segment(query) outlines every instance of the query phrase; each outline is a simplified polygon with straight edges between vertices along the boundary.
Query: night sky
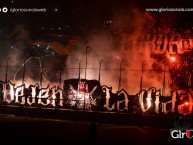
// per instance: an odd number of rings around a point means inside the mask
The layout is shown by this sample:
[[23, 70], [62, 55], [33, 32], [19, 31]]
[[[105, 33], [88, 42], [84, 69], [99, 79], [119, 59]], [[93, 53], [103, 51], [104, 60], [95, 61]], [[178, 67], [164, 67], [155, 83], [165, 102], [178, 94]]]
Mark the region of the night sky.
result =
[[88, 0], [85, 1], [81, 0], [72, 1], [70, 0], [64, 1], [60, 0], [52, 1], [45, 1], [45, 0], [37, 2], [33, 1], [29, 1], [13, 0], [13, 2], [9, 0], [10, 1], [5, 3], [7, 4], [0, 4], [8, 7], [25, 8], [46, 8], [46, 13], [18, 13], [10, 14], [10, 13], [3, 14], [1, 13], [0, 17], [5, 22], [0, 24], [3, 26], [5, 26], [17, 24], [22, 24], [27, 25], [31, 28], [35, 29], [36, 30], [43, 28], [41, 27], [50, 28], [57, 28], [61, 27], [61, 32], [62, 30], [66, 32], [70, 29], [70, 33], [75, 33], [79, 32], [86, 27], [87, 28], [100, 27], [103, 23], [103, 21], [110, 19], [112, 15], [112, 9], [115, 5], [114, 2], [109, 4], [108, 2]]
[[[174, 7], [181, 8], [179, 7], [184, 7], [184, 8], [193, 6], [191, 1], [185, 1], [181, 0], [171, 1], [161, 0], [163, 1], [145, 0], [137, 0], [133, 1], [127, 0], [105, 0], [107, 1], [101, 0], [60, 0], [48, 1], [44, 0], [38, 1], [31, 0], [27, 1], [23, 0], [1, 0], [0, 4], [3, 8], [5, 6], [9, 8], [11, 7], [18, 8], [46, 8], [46, 13], [13, 13], [15, 14], [7, 13], [0, 13], [0, 17], [1, 21], [0, 27], [5, 27], [12, 26], [16, 24], [21, 24], [26, 25], [32, 29], [37, 33], [37, 31], [40, 32], [39, 29], [44, 28], [55, 28], [55, 29], [60, 27], [62, 32], [67, 33], [80, 33], [90, 31], [90, 30], [103, 27], [104, 21], [113, 20], [116, 12], [122, 11], [129, 14], [133, 9], [137, 8], [140, 12], [145, 12], [145, 8], [169, 7], [173, 8]], [[186, 22], [193, 24], [192, 23], [193, 12], [161, 12], [163, 13], [155, 12], [151, 12], [151, 15], [159, 22], [160, 18], [171, 19], [170, 22], [176, 25], [182, 25]]]

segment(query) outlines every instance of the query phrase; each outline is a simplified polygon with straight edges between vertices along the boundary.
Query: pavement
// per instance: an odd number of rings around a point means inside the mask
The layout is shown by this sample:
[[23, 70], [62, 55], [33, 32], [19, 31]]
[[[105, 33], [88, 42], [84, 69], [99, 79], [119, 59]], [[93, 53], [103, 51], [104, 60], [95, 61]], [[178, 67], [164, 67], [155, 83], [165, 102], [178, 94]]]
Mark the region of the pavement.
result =
[[[37, 118], [25, 117], [21, 117], [13, 115], [6, 115], [0, 114], [0, 145], [45, 145], [49, 144], [56, 145], [89, 145], [89, 133], [88, 128], [91, 122], [82, 122], [65, 120], [49, 119]], [[144, 126], [137, 126], [123, 125], [111, 124], [97, 123], [96, 121], [97, 130], [96, 132], [95, 145], [129, 145], [136, 144], [134, 145], [142, 144], [144, 145], [149, 144], [153, 144], [157, 145], [160, 144], [164, 145], [171, 144], [193, 144], [192, 140], [175, 140], [171, 139], [170, 132], [170, 128], [159, 128]]]

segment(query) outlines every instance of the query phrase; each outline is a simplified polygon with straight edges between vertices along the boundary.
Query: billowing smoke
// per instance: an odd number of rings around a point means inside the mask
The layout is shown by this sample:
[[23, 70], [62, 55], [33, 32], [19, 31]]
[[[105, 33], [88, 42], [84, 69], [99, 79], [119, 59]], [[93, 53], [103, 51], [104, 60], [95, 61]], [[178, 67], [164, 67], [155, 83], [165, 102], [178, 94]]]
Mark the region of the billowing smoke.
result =
[[[22, 24], [17, 23], [19, 24], [12, 24], [7, 27], [3, 27], [4, 32], [3, 30], [4, 37], [0, 41], [5, 43], [4, 44], [3, 46], [1, 42], [0, 48], [5, 53], [1, 53], [1, 62], [0, 60], [1, 66], [1, 80], [6, 80], [6, 76], [8, 81], [9, 80], [13, 83], [17, 83], [21, 84], [23, 80], [26, 84], [26, 82], [31, 82], [31, 80], [35, 80], [40, 78], [40, 74], [39, 61], [34, 59], [26, 63], [25, 68], [25, 75], [23, 75], [24, 68], [23, 66], [24, 60], [28, 59], [25, 54], [26, 50], [25, 52], [27, 42], [31, 40], [30, 30], [28, 26], [29, 25], [24, 23]], [[38, 66], [34, 67], [34, 61], [36, 65]], [[7, 70], [6, 72], [6, 67], [8, 64]]]
[[[112, 37], [109, 33], [105, 32], [100, 32], [89, 36], [89, 41], [82, 44], [78, 50], [73, 52], [72, 54], [68, 56], [67, 63], [67, 67], [71, 67], [76, 68], [69, 72], [69, 75], [66, 77], [71, 77], [78, 78], [79, 72], [78, 68], [80, 63], [81, 71], [81, 76], [80, 74], [81, 79], [94, 79], [98, 80], [99, 78], [99, 71], [100, 61], [101, 63], [101, 83], [111, 85], [115, 87], [117, 84], [118, 80], [117, 75], [119, 71], [117, 67], [119, 65], [119, 61], [118, 59], [120, 55], [118, 49], [113, 41]], [[86, 74], [85, 76], [86, 56], [86, 48], [87, 50], [87, 65]]]
[[[115, 93], [118, 89], [119, 84], [120, 82], [121, 87], [128, 91], [129, 94], [134, 94], [140, 91], [140, 85], [142, 70], [142, 62], [144, 62], [142, 82], [143, 82], [142, 89], [146, 89], [151, 87], [155, 87], [158, 89], [162, 89], [163, 81], [163, 72], [154, 70], [156, 64], [156, 60], [151, 57], [152, 45], [144, 42], [148, 42], [151, 38], [147, 38], [147, 35], [145, 35], [145, 29], [147, 29], [154, 26], [156, 22], [152, 16], [147, 13], [143, 12], [139, 9], [130, 7], [125, 10], [122, 9], [114, 11], [113, 22], [109, 21], [110, 29], [104, 32], [99, 31], [96, 33], [90, 35], [87, 39], [88, 41], [84, 43], [78, 49], [68, 56], [67, 63], [67, 67], [78, 68], [72, 70], [67, 77], [71, 77], [78, 78], [78, 72], [79, 62], [81, 65], [81, 78], [94, 79], [98, 79], [99, 73], [99, 63], [102, 59], [101, 84], [104, 85], [112, 86]], [[86, 55], [86, 47], [89, 46], [87, 56], [88, 61], [87, 68], [86, 76], [85, 77]], [[121, 68], [121, 78], [120, 75], [120, 66]], [[163, 69], [163, 66], [160, 68]], [[118, 80], [121, 79], [121, 81]]]
[[[20, 62], [19, 61], [22, 56], [22, 51], [25, 47], [25, 40], [28, 39], [29, 39], [28, 31], [24, 29], [25, 28], [21, 25], [17, 25], [17, 26], [10, 27], [12, 26], [5, 27], [5, 26], [2, 28], [3, 32], [2, 31], [3, 36], [0, 41], [1, 41], [0, 49], [2, 53], [1, 54], [0, 59], [1, 57], [1, 65], [2, 69], [1, 69], [3, 73], [1, 75], [1, 80], [5, 80], [6, 75], [6, 66], [8, 65], [7, 70], [7, 80], [13, 80], [14, 73], [16, 72], [17, 68], [20, 64]], [[7, 63], [8, 61], [8, 64]]]
[[[148, 29], [154, 27], [156, 23], [156, 21], [149, 13], [141, 11], [141, 10], [135, 7], [130, 11], [130, 14], [122, 10], [120, 16], [120, 13], [116, 14], [116, 19], [117, 25], [115, 25], [115, 29], [117, 28], [121, 28], [122, 25], [124, 29], [129, 28], [126, 32], [123, 30], [120, 35], [122, 36], [121, 39], [120, 51], [123, 59], [126, 60], [125, 65], [125, 66], [128, 71], [125, 71], [125, 75], [123, 77], [123, 87], [129, 91], [129, 93], [135, 93], [139, 91], [140, 90], [140, 86], [141, 80], [142, 82], [142, 89], [146, 89], [150, 87], [155, 87], [158, 89], [162, 89], [163, 81], [163, 73], [159, 71], [155, 70], [158, 68], [157, 63], [157, 61], [151, 57], [152, 55], [153, 46], [150, 42], [152, 41], [151, 35], [148, 35]], [[143, 76], [142, 73], [142, 63], [143, 65]], [[159, 66], [162, 70], [163, 66]], [[142, 75], [142, 81], [141, 79], [141, 74]]]
[[[84, 37], [82, 43], [73, 51], [69, 54], [66, 62], [67, 68], [63, 70], [62, 79], [79, 78], [79, 64], [80, 66], [80, 79], [99, 79], [99, 66], [101, 61], [100, 81], [102, 85], [112, 86], [115, 93], [120, 86], [126, 90], [127, 90], [129, 94], [134, 94], [140, 91], [140, 87], [142, 71], [142, 62], [144, 62], [142, 81], [142, 89], [146, 89], [154, 86], [158, 89], [162, 89], [163, 85], [163, 68], [162, 64], [160, 65], [152, 56], [152, 43], [147, 43], [152, 40], [151, 36], [145, 34], [149, 27], [153, 27], [156, 23], [156, 21], [150, 14], [143, 11], [132, 5], [125, 9], [119, 8], [113, 9], [113, 14], [112, 18], [103, 23], [107, 26], [106, 30], [100, 30], [96, 28]], [[20, 67], [23, 62], [18, 63], [18, 57], [20, 60], [22, 55], [19, 51], [26, 47], [25, 42], [31, 39], [28, 32], [25, 28], [20, 26], [15, 28], [9, 36], [8, 43], [11, 49], [9, 55], [9, 64]], [[33, 58], [33, 62], [37, 62], [36, 64], [37, 68], [31, 69], [26, 69], [26, 74], [28, 75], [25, 79], [30, 81], [36, 79], [39, 81], [40, 76], [39, 61], [34, 59]], [[13, 79], [13, 74], [11, 75], [12, 71], [14, 74], [18, 68], [10, 67], [10, 69], [14, 68], [14, 70], [8, 70], [9, 74], [12, 78], [8, 76], [8, 79]], [[22, 78], [22, 68], [16, 79], [21, 80]], [[25, 66], [33, 66], [30, 62]], [[87, 68], [86, 65], [86, 53], [87, 55]], [[160, 68], [161, 71], [157, 71], [157, 68]]]

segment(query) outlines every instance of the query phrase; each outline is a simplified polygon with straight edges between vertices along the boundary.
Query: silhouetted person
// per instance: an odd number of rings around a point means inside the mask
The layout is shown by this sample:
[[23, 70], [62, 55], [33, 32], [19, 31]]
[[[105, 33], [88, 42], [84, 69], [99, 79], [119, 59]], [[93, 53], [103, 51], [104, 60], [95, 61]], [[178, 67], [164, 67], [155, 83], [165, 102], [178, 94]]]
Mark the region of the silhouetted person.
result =
[[186, 115], [184, 118], [183, 127], [182, 125], [183, 129], [190, 129], [190, 124], [187, 118], [186, 119]]
[[32, 101], [32, 87], [35, 87], [32, 85], [30, 85], [28, 89], [28, 90], [29, 95], [28, 93], [29, 100], [31, 103]]
[[60, 89], [58, 85], [56, 88], [56, 92], [55, 96], [56, 96], [55, 102], [56, 108], [60, 107], [60, 95], [59, 91]]
[[3, 103], [3, 83], [4, 82], [0, 81], [0, 105], [4, 104]]
[[179, 112], [176, 116], [174, 124], [175, 129], [189, 129], [190, 128], [190, 124], [186, 117], [182, 114], [180, 113]]
[[91, 122], [88, 129], [89, 133], [89, 145], [95, 145], [95, 141], [96, 137], [97, 129], [95, 122], [93, 122], [95, 121]]
[[183, 124], [183, 120], [184, 118], [183, 114], [179, 113], [177, 113], [177, 116], [176, 114], [174, 125], [175, 129], [181, 129]]
[[24, 83], [24, 96], [23, 96], [25, 100], [25, 105], [27, 108], [27, 99], [29, 96], [29, 90], [25, 85]]
[[35, 102], [37, 106], [38, 104], [38, 99], [40, 98], [38, 98], [41, 88], [40, 90], [39, 85], [40, 84], [36, 83], [35, 94], [36, 92], [35, 97]]

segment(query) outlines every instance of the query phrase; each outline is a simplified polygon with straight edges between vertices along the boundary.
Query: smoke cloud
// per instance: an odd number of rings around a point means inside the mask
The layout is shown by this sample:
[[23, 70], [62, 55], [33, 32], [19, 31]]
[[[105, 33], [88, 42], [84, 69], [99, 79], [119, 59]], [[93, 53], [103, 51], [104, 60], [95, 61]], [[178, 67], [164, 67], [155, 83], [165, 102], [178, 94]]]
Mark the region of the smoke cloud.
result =
[[[149, 43], [143, 43], [144, 41], [147, 42], [153, 38], [147, 36], [144, 31], [144, 29], [148, 29], [150, 27], [155, 27], [156, 21], [153, 16], [137, 7], [133, 5], [129, 5], [126, 9], [121, 7], [117, 8], [112, 8], [113, 13], [112, 19], [108, 18], [108, 23], [104, 22], [107, 26], [106, 30], [98, 28], [93, 28], [93, 30], [86, 34], [81, 44], [73, 51], [69, 54], [67, 58], [66, 63], [67, 68], [63, 70], [62, 79], [79, 78], [79, 64], [80, 66], [80, 78], [85, 79], [99, 79], [99, 67], [101, 61], [101, 69], [100, 73], [101, 79], [101, 85], [113, 86], [113, 92], [116, 92], [120, 83], [121, 87], [128, 91], [129, 94], [134, 94], [140, 91], [140, 87], [142, 71], [142, 62], [144, 62], [142, 81], [142, 89], [146, 89], [151, 87], [155, 87], [158, 89], [162, 89], [163, 85], [163, 71], [153, 71], [158, 67], [163, 70], [163, 66], [161, 65], [153, 58], [151, 53], [152, 47]], [[9, 63], [14, 66], [16, 65], [21, 66], [22, 63], [18, 64], [18, 58], [21, 58], [22, 54], [19, 52], [26, 46], [25, 42], [30, 40], [30, 36], [28, 32], [22, 27], [18, 27], [10, 33], [9, 46], [6, 46], [12, 48], [9, 54], [10, 59]], [[40, 70], [38, 69], [37, 73], [30, 69], [26, 69], [26, 73], [29, 76], [26, 76], [26, 80], [32, 80], [38, 78], [39, 80], [39, 76], [32, 76], [35, 74], [40, 74]], [[11, 79], [12, 73], [16, 72], [18, 68], [13, 70], [9, 71], [9, 75], [8, 79]], [[18, 80], [22, 78], [22, 70], [17, 76]], [[86, 47], [87, 49], [87, 69], [86, 66]], [[36, 65], [39, 65], [38, 60]], [[31, 62], [27, 65], [30, 66]], [[15, 40], [14, 43], [11, 41]], [[142, 42], [140, 44], [137, 42]], [[3, 73], [1, 79], [4, 75]]]
[[[144, 44], [143, 46], [136, 46], [137, 42], [142, 42], [147, 41], [151, 38], [145, 38], [148, 36], [144, 34], [144, 29], [155, 26], [156, 21], [151, 15], [141, 10], [136, 7], [128, 7], [128, 9], [121, 9], [114, 11], [112, 23], [110, 27], [110, 31], [100, 32], [94, 34], [90, 34], [87, 38], [87, 41], [82, 44], [78, 49], [68, 56], [67, 63], [67, 67], [72, 67], [78, 68], [80, 62], [82, 59], [81, 66], [81, 78], [85, 78], [85, 70], [84, 70], [86, 63], [86, 47], [89, 46], [88, 55], [88, 61], [86, 77], [88, 79], [98, 79], [99, 73], [99, 61], [103, 60], [101, 64], [102, 64], [101, 77], [101, 84], [103, 85], [112, 86], [115, 93], [118, 89], [120, 76], [120, 66], [121, 68], [121, 87], [128, 91], [129, 94], [134, 94], [140, 91], [140, 84], [142, 72], [142, 63], [144, 60], [144, 69], [142, 79], [143, 84], [141, 89], [146, 89], [151, 87], [155, 87], [158, 89], [162, 89], [163, 85], [163, 72], [157, 71], [153, 71], [157, 61], [151, 57], [151, 45]], [[78, 70], [73, 71], [69, 73], [67, 77], [71, 77], [78, 78]], [[163, 66], [160, 68], [163, 69]]]

